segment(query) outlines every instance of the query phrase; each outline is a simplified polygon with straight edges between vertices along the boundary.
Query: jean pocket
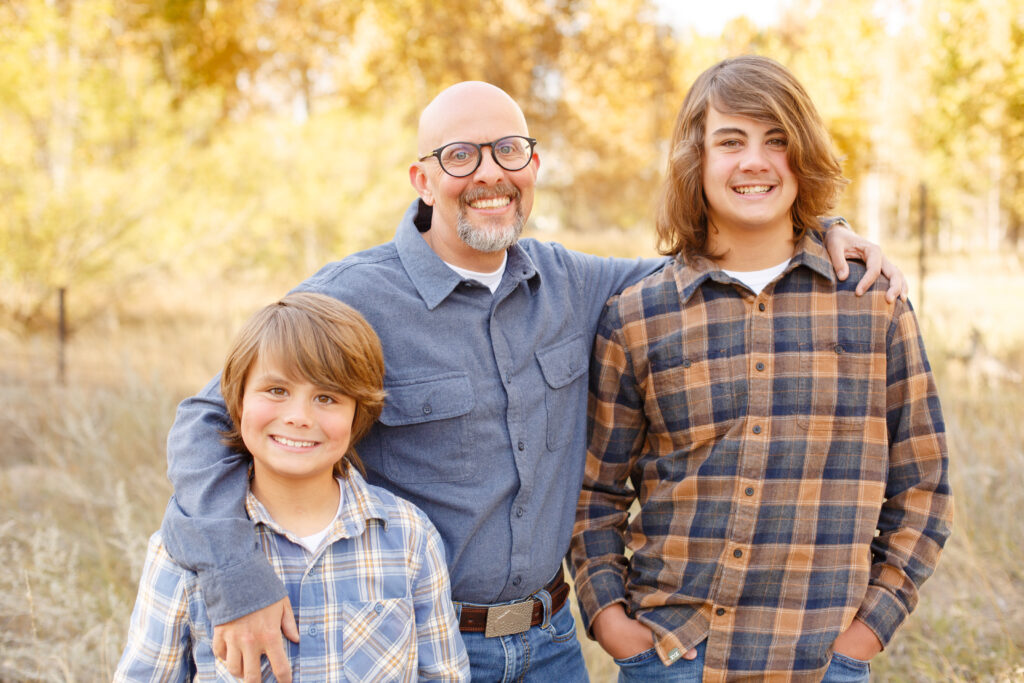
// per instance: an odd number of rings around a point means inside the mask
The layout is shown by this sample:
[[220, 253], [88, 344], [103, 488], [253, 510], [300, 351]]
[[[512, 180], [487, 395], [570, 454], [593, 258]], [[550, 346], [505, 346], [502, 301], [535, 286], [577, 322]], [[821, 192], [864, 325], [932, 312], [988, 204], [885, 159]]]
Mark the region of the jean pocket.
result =
[[842, 654], [838, 652], [834, 652], [832, 662], [852, 670], [865, 672], [870, 670], [870, 662], [868, 661], [858, 659]]
[[657, 653], [655, 648], [653, 647], [648, 649], [627, 658], [620, 659], [616, 657], [614, 660], [617, 665], [621, 667], [628, 666], [636, 666], [647, 663], [653, 659], [657, 659]]

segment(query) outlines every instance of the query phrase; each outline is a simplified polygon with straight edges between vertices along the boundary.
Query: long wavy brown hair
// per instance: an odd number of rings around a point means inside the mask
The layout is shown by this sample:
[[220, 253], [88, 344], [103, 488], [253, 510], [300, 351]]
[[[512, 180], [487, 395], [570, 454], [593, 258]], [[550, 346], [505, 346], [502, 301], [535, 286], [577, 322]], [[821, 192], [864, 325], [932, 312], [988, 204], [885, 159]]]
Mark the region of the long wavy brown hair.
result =
[[799, 240], [807, 231], [820, 229], [817, 217], [830, 213], [847, 181], [842, 175], [842, 167], [823, 122], [806, 91], [787, 69], [773, 60], [758, 56], [743, 56], [721, 61], [701, 74], [689, 90], [678, 114], [673, 134], [667, 171], [656, 219], [659, 252], [663, 254], [681, 256], [689, 262], [698, 257], [710, 257], [708, 207], [702, 184], [705, 132], [708, 108], [712, 107], [725, 114], [745, 117], [781, 128], [788, 136], [787, 153], [788, 163], [798, 182], [798, 193], [791, 212], [795, 240]]

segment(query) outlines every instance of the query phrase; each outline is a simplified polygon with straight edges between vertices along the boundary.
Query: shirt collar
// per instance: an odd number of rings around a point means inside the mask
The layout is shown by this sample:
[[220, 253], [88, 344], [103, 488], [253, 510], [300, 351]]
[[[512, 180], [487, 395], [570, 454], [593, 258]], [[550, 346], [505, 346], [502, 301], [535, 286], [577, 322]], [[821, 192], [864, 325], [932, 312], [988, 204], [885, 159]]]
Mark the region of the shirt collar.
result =
[[[388, 514], [382, 507], [378, 498], [370, 491], [361, 475], [354, 467], [349, 467], [347, 476], [340, 478], [343, 503], [335, 519], [331, 524], [326, 538], [329, 542], [339, 538], [353, 538], [361, 535], [370, 520], [380, 520], [386, 528], [389, 522]], [[257, 525], [263, 524], [280, 535], [296, 542], [296, 535], [283, 528], [272, 518], [264, 506], [253, 494], [250, 487], [246, 499], [246, 508], [249, 518]]]
[[[436, 308], [455, 288], [462, 281], [462, 277], [440, 259], [423, 238], [421, 233], [430, 229], [431, 209], [418, 198], [409, 207], [397, 228], [394, 240], [402, 265], [429, 310]], [[531, 258], [518, 243], [509, 248], [507, 256], [506, 275], [515, 279], [516, 284], [522, 280], [529, 280], [533, 293], [539, 285], [539, 274]]]
[[[683, 302], [688, 301], [695, 291], [708, 280], [730, 285], [736, 281], [727, 275], [712, 261], [703, 257], [697, 257], [684, 264], [682, 257], [675, 258], [675, 280]], [[798, 244], [794, 254], [785, 271], [780, 277], [784, 277], [798, 267], [808, 268], [834, 285], [837, 280], [826, 249], [814, 231], [807, 231]]]

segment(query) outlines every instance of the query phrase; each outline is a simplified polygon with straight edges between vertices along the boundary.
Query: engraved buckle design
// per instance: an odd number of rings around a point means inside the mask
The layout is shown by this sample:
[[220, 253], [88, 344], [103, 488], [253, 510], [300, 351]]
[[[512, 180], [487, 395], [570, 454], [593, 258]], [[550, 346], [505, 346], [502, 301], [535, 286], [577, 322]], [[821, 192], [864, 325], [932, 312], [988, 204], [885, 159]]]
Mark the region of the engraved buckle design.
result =
[[488, 608], [485, 632], [487, 638], [516, 634], [528, 631], [531, 625], [534, 603], [532, 598], [521, 602], [505, 605], [493, 606]]

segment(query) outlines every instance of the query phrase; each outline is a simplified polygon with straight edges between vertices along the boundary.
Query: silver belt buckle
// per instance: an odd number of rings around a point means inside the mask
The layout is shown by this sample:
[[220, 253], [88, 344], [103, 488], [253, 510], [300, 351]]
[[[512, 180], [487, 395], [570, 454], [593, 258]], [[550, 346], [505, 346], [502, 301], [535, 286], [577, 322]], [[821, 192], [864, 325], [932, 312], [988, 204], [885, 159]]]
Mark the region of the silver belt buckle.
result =
[[521, 602], [505, 605], [492, 606], [488, 608], [485, 632], [485, 637], [489, 638], [527, 632], [531, 626], [534, 603], [532, 598]]

